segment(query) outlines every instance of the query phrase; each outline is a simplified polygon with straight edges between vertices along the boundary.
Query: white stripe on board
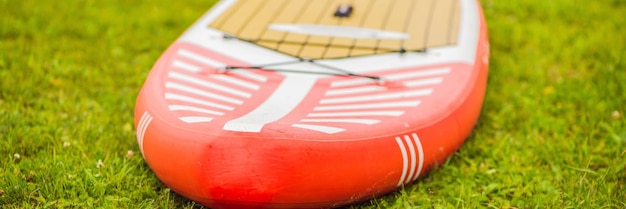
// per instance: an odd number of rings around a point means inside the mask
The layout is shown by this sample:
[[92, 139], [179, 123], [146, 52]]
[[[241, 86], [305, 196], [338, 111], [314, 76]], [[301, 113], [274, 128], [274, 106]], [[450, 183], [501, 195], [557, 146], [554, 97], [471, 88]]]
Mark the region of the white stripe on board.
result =
[[313, 111], [319, 111], [340, 110], [345, 110], [368, 109], [390, 108], [409, 107], [414, 107], [418, 106], [421, 102], [420, 100], [413, 100], [411, 101], [390, 102], [382, 103], [367, 103], [363, 104], [345, 105], [320, 106], [315, 107]]
[[363, 111], [359, 112], [340, 112], [318, 113], [311, 113], [306, 116], [308, 117], [343, 117], [374, 116], [396, 116], [396, 117], [401, 115], [405, 112], [403, 111]]
[[436, 68], [438, 69], [421, 70], [417, 71], [413, 71], [402, 73], [387, 75], [383, 76], [384, 79], [392, 81], [407, 79], [410, 79], [422, 77], [437, 75], [442, 75], [450, 73], [450, 68]]
[[223, 92], [231, 94], [242, 97], [249, 98], [251, 97], [251, 94], [243, 91], [238, 90], [228, 87], [222, 85], [216, 84], [200, 79], [190, 76], [175, 72], [168, 72], [168, 77], [195, 84]]
[[191, 103], [206, 106], [230, 111], [234, 110], [234, 107], [220, 104], [199, 99], [182, 95], [173, 93], [166, 93], [165, 95], [165, 99], [169, 100], [173, 100]]
[[183, 49], [179, 49], [178, 53], [181, 57], [185, 57], [194, 60], [212, 67], [220, 69], [225, 68], [226, 64], [220, 62], [209, 58], [205, 56], [197, 54], [193, 52]]
[[365, 124], [370, 125], [375, 124], [380, 122], [380, 120], [370, 119], [345, 119], [327, 118], [321, 118], [317, 119], [301, 119], [300, 122], [307, 122], [326, 123], [352, 123]]
[[305, 129], [321, 132], [328, 134], [332, 134], [342, 132], [346, 130], [344, 129], [335, 127], [327, 126], [316, 125], [304, 124], [293, 124], [292, 127], [300, 128]]
[[339, 87], [355, 86], [359, 85], [375, 83], [372, 79], [364, 78], [358, 78], [360, 79], [355, 79], [345, 80], [335, 81], [331, 82], [330, 87], [334, 88]]
[[263, 127], [267, 124], [278, 120], [290, 113], [294, 109], [299, 105], [313, 87], [317, 80], [316, 78], [308, 77], [304, 77], [287, 74], [285, 78], [273, 93], [262, 103], [258, 107], [247, 114], [227, 122], [222, 129], [226, 130], [242, 132], [260, 132]]
[[146, 119], [148, 116], [148, 115], [147, 111], [143, 113], [137, 125], [136, 130], [136, 135], [140, 149], [142, 148], [141, 146], [143, 141], [143, 137], [141, 134], [145, 124], [146, 120]]
[[261, 87], [260, 86], [253, 83], [249, 82], [229, 76], [221, 74], [214, 74], [216, 75], [211, 75], [212, 78], [226, 82], [242, 87], [247, 88], [253, 90], [257, 90]]
[[387, 40], [402, 40], [410, 38], [410, 34], [392, 31], [388, 31], [368, 28], [361, 27], [347, 26], [324, 25], [316, 24], [293, 24], [286, 23], [282, 24], [269, 24], [267, 28], [273, 30], [282, 32], [306, 35], [320, 36], [335, 37], [355, 39], [364, 39]]
[[138, 144], [140, 148], [142, 155], [144, 155], [143, 144], [145, 134], [150, 123], [153, 119], [153, 118], [146, 110], [140, 119], [139, 123], [138, 123], [136, 132], [137, 136]]
[[145, 123], [144, 127], [142, 128], [141, 137], [141, 141], [142, 155], [143, 153], [143, 145], [146, 132], [150, 124], [153, 119], [153, 117], [152, 116], [148, 114], [147, 121]]
[[413, 87], [417, 87], [421, 86], [438, 84], [442, 82], [444, 78], [440, 77], [436, 77], [438, 78], [433, 78], [416, 80], [406, 81], [403, 83], [405, 87], [411, 88]]
[[185, 62], [179, 60], [175, 60], [172, 64], [172, 66], [180, 69], [192, 72], [200, 72], [202, 68]]
[[364, 93], [382, 91], [386, 90], [386, 88], [381, 86], [362, 86], [364, 87], [347, 88], [343, 89], [329, 90], [324, 94], [327, 96], [335, 96], [353, 94]]
[[136, 134], [139, 145], [141, 146], [143, 141], [143, 137], [142, 133], [145, 125], [149, 116], [149, 115], [146, 110], [140, 119], [136, 129]]
[[136, 128], [136, 136], [139, 141], [137, 142], [140, 142], [141, 138], [140, 134], [142, 130], [144, 124], [148, 115], [147, 111], [143, 113], [142, 116], [141, 116]]
[[397, 184], [397, 186], [401, 186], [406, 178], [406, 176], [408, 169], [408, 158], [407, 151], [404, 144], [403, 143], [402, 139], [399, 137], [395, 137], [395, 139], [400, 149], [403, 161], [402, 173], [401, 174], [400, 179]]
[[166, 82], [166, 88], [175, 90], [179, 90], [198, 95], [209, 98], [240, 105], [243, 104], [243, 100], [236, 99], [229, 97], [201, 90], [195, 88], [180, 84], [172, 82]]
[[197, 123], [208, 122], [212, 121], [213, 118], [209, 117], [197, 116], [187, 116], [183, 117], [179, 117], [180, 120], [187, 123]]
[[424, 160], [424, 153], [422, 145], [420, 139], [416, 133], [412, 133], [411, 136], [407, 135], [395, 137], [395, 140], [399, 146], [402, 157], [403, 163], [403, 168], [402, 173], [398, 182], [396, 186], [399, 186], [410, 183], [418, 178], [422, 171]]
[[168, 107], [170, 111], [188, 111], [202, 113], [210, 114], [215, 115], [224, 115], [224, 113], [222, 112], [215, 111], [202, 108], [195, 107], [191, 106], [183, 105], [169, 105]]
[[258, 74], [245, 70], [232, 70], [227, 72], [230, 73], [238, 75], [252, 80], [265, 83], [266, 81], [267, 83], [267, 77], [266, 77], [262, 75]]
[[340, 103], [361, 102], [372, 101], [392, 99], [399, 99], [408, 97], [425, 96], [432, 94], [432, 89], [420, 89], [416, 90], [407, 91], [392, 93], [378, 94], [361, 96], [349, 97], [334, 98], [330, 99], [324, 99], [320, 101], [320, 104], [335, 104]]
[[416, 166], [416, 162], [417, 158], [415, 148], [411, 139], [408, 135], [405, 135], [404, 138], [405, 141], [408, 146], [409, 150], [410, 158], [410, 162], [411, 166], [409, 171], [410, 171], [404, 183], [406, 184], [410, 182], [413, 175], [415, 171]]
[[416, 172], [415, 177], [411, 180], [416, 180], [419, 176], [421, 173], [423, 167], [424, 159], [424, 153], [421, 141], [416, 133], [413, 133], [412, 135], [413, 139], [417, 146], [418, 155], [419, 159], [418, 168]]

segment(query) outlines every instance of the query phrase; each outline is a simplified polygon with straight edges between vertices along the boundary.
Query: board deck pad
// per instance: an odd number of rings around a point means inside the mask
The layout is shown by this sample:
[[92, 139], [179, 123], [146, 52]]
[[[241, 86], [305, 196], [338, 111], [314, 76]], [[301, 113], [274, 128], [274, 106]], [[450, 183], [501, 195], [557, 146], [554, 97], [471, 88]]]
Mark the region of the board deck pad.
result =
[[[460, 20], [460, 6], [457, 0], [391, 0], [387, 1], [365, 0], [327, 0], [305, 1], [270, 0], [239, 0], [208, 26], [225, 32], [234, 37], [254, 43], [292, 56], [310, 59], [326, 59], [368, 55], [404, 51], [422, 51], [428, 48], [452, 45], [456, 44]], [[297, 24], [320, 25], [353, 27], [405, 33], [411, 38], [401, 40], [379, 39], [363, 39], [301, 34], [267, 29], [270, 24]], [[335, 15], [339, 8], [346, 5], [351, 6], [352, 10], [347, 17]]]

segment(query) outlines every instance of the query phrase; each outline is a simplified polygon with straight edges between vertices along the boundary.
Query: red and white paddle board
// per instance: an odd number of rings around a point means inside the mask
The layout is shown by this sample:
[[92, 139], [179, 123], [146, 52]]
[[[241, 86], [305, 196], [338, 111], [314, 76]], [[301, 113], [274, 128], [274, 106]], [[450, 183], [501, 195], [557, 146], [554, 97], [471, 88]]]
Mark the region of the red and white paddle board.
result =
[[213, 208], [330, 208], [358, 202], [393, 191], [413, 182], [435, 165], [440, 164], [459, 148], [474, 126], [481, 108], [487, 80], [489, 55], [486, 27], [479, 2], [472, 0], [401, 0], [385, 1], [363, 0], [222, 0], [203, 16], [169, 47], [153, 67], [137, 99], [135, 118], [138, 142], [146, 162], [162, 182], [178, 193], [194, 201]]

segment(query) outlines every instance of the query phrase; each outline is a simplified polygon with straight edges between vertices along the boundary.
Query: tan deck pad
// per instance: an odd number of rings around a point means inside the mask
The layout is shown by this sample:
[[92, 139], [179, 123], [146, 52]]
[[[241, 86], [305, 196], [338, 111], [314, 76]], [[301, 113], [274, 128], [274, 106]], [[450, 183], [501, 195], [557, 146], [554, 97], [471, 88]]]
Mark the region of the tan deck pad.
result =
[[[404, 51], [418, 51], [433, 47], [451, 45], [456, 44], [459, 28], [460, 9], [458, 0], [287, 0], [239, 0], [213, 22], [210, 26], [231, 35], [292, 56], [313, 59], [319, 59], [338, 58]], [[356, 27], [404, 33], [411, 35], [409, 39], [399, 40], [359, 39], [351, 38], [301, 34], [277, 31], [268, 29], [269, 24], [309, 24]], [[349, 17], [335, 17], [334, 14], [341, 5], [352, 5], [353, 11]]]

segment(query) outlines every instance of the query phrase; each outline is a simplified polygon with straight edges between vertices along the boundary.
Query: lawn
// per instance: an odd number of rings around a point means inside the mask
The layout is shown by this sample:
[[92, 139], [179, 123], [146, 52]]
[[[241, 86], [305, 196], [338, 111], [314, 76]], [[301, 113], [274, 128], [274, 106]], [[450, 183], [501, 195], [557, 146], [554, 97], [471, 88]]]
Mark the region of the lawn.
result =
[[[482, 0], [489, 28], [491, 45], [491, 65], [487, 92], [481, 117], [474, 132], [461, 149], [445, 163], [415, 183], [391, 194], [349, 207], [353, 209], [370, 208], [626, 208], [626, 40], [626, 0], [581, 1], [563, 0]], [[133, 126], [133, 109], [136, 95], [151, 66], [165, 49], [197, 18], [211, 6], [210, 2], [198, 0], [178, 1], [70, 0], [66, 1], [0, 0], [0, 157], [0, 208], [202, 208], [171, 191], [159, 181], [144, 162], [137, 146]]]

